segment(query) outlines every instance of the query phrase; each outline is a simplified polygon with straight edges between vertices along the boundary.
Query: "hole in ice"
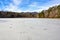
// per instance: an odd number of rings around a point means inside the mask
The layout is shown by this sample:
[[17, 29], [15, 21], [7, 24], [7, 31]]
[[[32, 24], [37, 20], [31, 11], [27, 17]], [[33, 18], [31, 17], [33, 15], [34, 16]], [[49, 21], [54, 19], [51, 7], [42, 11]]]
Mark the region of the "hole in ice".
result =
[[47, 30], [47, 28], [42, 29], [45, 30]]
[[13, 27], [8, 27], [11, 28]]

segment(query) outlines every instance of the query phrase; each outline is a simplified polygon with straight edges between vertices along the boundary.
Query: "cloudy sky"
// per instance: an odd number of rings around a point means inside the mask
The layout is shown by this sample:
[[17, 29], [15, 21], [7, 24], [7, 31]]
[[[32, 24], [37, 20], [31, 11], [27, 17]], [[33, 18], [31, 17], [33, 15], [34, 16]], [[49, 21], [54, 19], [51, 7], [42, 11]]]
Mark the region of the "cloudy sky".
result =
[[60, 4], [60, 0], [0, 0], [0, 11], [8, 11], [21, 12], [25, 12], [29, 11], [30, 12], [35, 12], [33, 11], [38, 12], [42, 10], [45, 10], [52, 6], [59, 5]]

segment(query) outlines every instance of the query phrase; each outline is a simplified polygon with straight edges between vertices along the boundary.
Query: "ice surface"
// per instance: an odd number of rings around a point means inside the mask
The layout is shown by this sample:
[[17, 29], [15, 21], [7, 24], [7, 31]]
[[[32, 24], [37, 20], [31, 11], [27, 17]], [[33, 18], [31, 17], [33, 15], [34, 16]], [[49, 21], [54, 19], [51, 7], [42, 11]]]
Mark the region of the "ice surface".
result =
[[60, 19], [46, 19], [32, 18], [16, 18], [10, 19], [12, 18], [8, 19], [9, 18], [5, 19], [0, 19], [0, 40], [60, 40]]

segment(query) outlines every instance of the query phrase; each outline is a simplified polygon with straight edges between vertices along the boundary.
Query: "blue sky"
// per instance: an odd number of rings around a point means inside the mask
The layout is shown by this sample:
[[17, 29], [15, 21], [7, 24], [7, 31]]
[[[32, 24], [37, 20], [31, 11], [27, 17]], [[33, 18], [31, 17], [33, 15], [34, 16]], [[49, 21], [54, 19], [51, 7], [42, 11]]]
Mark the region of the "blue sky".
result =
[[40, 11], [48, 9], [48, 8], [53, 6], [58, 5], [60, 4], [60, 0], [0, 0], [0, 11], [8, 11], [21, 12], [40, 12]]

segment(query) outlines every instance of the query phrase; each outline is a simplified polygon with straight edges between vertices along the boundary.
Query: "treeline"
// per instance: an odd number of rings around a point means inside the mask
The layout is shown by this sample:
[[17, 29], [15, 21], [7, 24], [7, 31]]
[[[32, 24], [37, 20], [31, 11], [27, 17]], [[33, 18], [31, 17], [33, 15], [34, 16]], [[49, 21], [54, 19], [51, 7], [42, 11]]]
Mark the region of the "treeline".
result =
[[52, 7], [51, 6], [48, 10], [44, 10], [39, 13], [39, 18], [60, 18], [60, 5]]
[[3, 12], [5, 11], [0, 11], [0, 18], [38, 18], [38, 13], [36, 12], [23, 12], [19, 13], [15, 12], [5, 12], [7, 11]]
[[21, 13], [14, 12], [10, 12], [4, 11], [0, 11], [0, 18], [60, 18], [60, 5], [56, 6], [54, 6], [49, 8], [48, 10], [44, 10], [40, 12], [19, 12]]

